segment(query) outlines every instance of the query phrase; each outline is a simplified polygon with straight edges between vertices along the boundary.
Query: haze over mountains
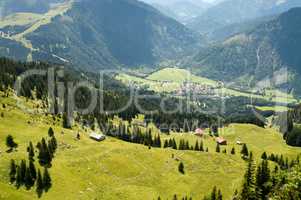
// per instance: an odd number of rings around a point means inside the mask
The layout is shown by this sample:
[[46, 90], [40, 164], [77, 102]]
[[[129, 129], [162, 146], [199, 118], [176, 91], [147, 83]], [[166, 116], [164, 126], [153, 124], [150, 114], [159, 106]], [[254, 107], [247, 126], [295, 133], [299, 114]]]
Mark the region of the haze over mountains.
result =
[[188, 27], [201, 33], [202, 34], [206, 34], [210, 36], [211, 33], [226, 26], [237, 23], [241, 23], [258, 18], [266, 16], [270, 16], [279, 14], [288, 10], [294, 7], [301, 6], [301, 1], [297, 0], [226, 0], [210, 8], [204, 13], [196, 18], [194, 18], [191, 22], [187, 24]]

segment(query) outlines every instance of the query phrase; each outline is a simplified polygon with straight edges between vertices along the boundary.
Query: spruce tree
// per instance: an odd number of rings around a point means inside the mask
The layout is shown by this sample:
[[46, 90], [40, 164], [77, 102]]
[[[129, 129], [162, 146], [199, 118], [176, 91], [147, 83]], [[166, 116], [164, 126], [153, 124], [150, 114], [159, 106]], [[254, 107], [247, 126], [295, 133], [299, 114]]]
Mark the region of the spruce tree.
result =
[[244, 144], [241, 151], [241, 154], [244, 159], [247, 159], [249, 155], [248, 149], [246, 144]]
[[234, 146], [231, 150], [231, 154], [234, 155], [235, 155], [235, 150]]
[[16, 187], [19, 188], [23, 183], [21, 172], [21, 170], [20, 166], [17, 166], [16, 170], [17, 168], [16, 179]]
[[204, 151], [204, 147], [203, 142], [201, 139], [200, 147], [200, 151], [204, 152], [202, 151]]
[[222, 200], [223, 199], [221, 190], [218, 190], [217, 199], [218, 200]]
[[32, 177], [31, 176], [30, 170], [28, 166], [26, 169], [24, 181], [26, 189], [29, 189], [33, 186], [34, 182]]
[[10, 150], [14, 150], [13, 149], [18, 147], [18, 145], [14, 140], [13, 136], [9, 135], [6, 137], [6, 145]]
[[34, 160], [34, 156], [35, 156], [34, 152], [34, 148], [32, 142], [30, 142], [28, 148], [27, 147], [28, 155], [29, 160], [35, 161]]
[[267, 156], [266, 152], [264, 152], [261, 157], [263, 160], [267, 160], [268, 156]]
[[9, 175], [10, 177], [10, 183], [14, 183], [16, 179], [17, 168], [14, 160], [12, 159], [11, 158], [10, 171]]
[[26, 161], [24, 160], [22, 160], [20, 165], [21, 179], [21, 181], [22, 185], [25, 181], [26, 167], [27, 169], [26, 165]]
[[250, 156], [248, 160], [248, 164], [246, 172], [244, 176], [244, 180], [243, 187], [241, 194], [241, 199], [247, 200], [250, 199], [250, 200], [254, 199], [255, 195], [254, 188], [254, 179], [255, 167], [253, 159], [253, 155], [252, 152], [250, 152]]
[[177, 145], [175, 139], [173, 137], [172, 144], [172, 148], [176, 150], [177, 150]]
[[36, 191], [38, 195], [38, 197], [41, 197], [43, 192], [44, 187], [43, 186], [43, 181], [42, 176], [40, 170], [38, 170], [37, 178], [36, 183]]
[[214, 186], [212, 191], [211, 194], [211, 200], [216, 200], [217, 198], [217, 190], [216, 186]]
[[185, 174], [184, 167], [184, 165], [181, 161], [178, 167], [178, 171], [183, 174]]
[[37, 176], [36, 168], [33, 161], [29, 161], [29, 166], [31, 177], [34, 179], [32, 180], [36, 180]]
[[220, 146], [217, 142], [216, 151], [218, 153], [220, 153]]
[[48, 135], [49, 137], [53, 137], [54, 136], [54, 132], [51, 126], [48, 130]]
[[168, 141], [166, 139], [164, 142], [164, 148], [168, 148], [169, 144], [168, 146]]
[[50, 175], [47, 168], [44, 168], [43, 181], [43, 186], [45, 190], [46, 193], [50, 188], [52, 186], [51, 179]]
[[200, 150], [198, 141], [197, 139], [194, 149], [195, 151], [199, 151]]

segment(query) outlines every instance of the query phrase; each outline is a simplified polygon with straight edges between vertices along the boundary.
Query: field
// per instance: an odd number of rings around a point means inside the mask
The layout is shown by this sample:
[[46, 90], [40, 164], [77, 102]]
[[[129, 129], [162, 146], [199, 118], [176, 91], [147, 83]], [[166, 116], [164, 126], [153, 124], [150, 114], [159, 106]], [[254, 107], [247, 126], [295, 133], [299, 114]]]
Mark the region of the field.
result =
[[[114, 199], [149, 200], [156, 199], [159, 195], [165, 199], [170, 199], [175, 194], [182, 196], [186, 195], [191, 196], [195, 199], [201, 199], [204, 194], [208, 194], [215, 184], [222, 190], [225, 199], [230, 199], [235, 189], [240, 187], [246, 163], [239, 156], [240, 147], [234, 143], [238, 138], [247, 143], [250, 149], [258, 156], [264, 151], [277, 153], [292, 157], [301, 152], [300, 148], [287, 147], [280, 135], [272, 129], [264, 129], [251, 125], [233, 124], [219, 132], [228, 140], [227, 154], [215, 153], [215, 143], [211, 137], [207, 136], [204, 140], [205, 147], [209, 147], [209, 152], [179, 151], [168, 149], [149, 149], [145, 146], [128, 143], [112, 138], [99, 143], [88, 138], [89, 130], [83, 130], [77, 125], [71, 130], [61, 128], [61, 121], [58, 117], [55, 121], [50, 115], [36, 114], [32, 115], [24, 112], [17, 107], [15, 101], [11, 98], [3, 98], [0, 93], [0, 113], [4, 113], [4, 117], [0, 119], [0, 199], [11, 200], [21, 199], [26, 200], [37, 199], [34, 189], [28, 191], [23, 188], [17, 189], [12, 185], [8, 184], [8, 172], [10, 159], [20, 160], [27, 159], [26, 148], [30, 140], [35, 144], [43, 137], [47, 137], [48, 128], [53, 126], [59, 147], [54, 159], [50, 172], [53, 182], [53, 186], [41, 199], [71, 200], [76, 199], [98, 199], [105, 200]], [[17, 152], [6, 153], [5, 139], [8, 134], [12, 134], [19, 145]], [[183, 134], [173, 133], [169, 135], [162, 135], [162, 139], [174, 137], [178, 140], [182, 138], [189, 139], [192, 146], [199, 138], [189, 133]], [[185, 164], [185, 175], [180, 174], [178, 170], [179, 160]], [[22, 99], [21, 101], [32, 107], [36, 107], [36, 103]], [[229, 149], [235, 146], [237, 155], [229, 155]], [[79, 131], [81, 135], [81, 140], [76, 140], [75, 136]], [[4, 102], [6, 107], [1, 107]]]
[[[197, 84], [209, 86], [215, 88], [218, 86], [218, 82], [213, 80], [191, 74], [188, 70], [177, 68], [165, 68], [155, 72], [144, 78], [139, 77], [123, 73], [116, 76], [116, 79], [128, 85], [131, 84], [137, 85], [141, 87], [145, 87], [150, 90], [161, 93], [161, 92], [165, 92], [169, 93], [174, 92], [180, 90], [182, 84], [187, 81]], [[262, 99], [279, 103], [292, 103], [297, 102], [292, 95], [286, 94], [278, 90], [267, 89], [265, 95], [253, 94], [224, 87], [219, 89], [214, 89], [215, 93], [220, 94], [224, 96], [236, 96], [247, 97], [251, 99]]]

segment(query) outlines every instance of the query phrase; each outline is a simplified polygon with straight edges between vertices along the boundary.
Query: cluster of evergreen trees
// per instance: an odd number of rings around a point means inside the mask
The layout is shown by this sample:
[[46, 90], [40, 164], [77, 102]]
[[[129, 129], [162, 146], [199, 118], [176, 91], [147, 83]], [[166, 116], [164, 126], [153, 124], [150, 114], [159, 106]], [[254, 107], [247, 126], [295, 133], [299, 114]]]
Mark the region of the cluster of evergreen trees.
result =
[[36, 169], [34, 162], [35, 161], [29, 160], [27, 165], [26, 160], [21, 161], [20, 165], [15, 164], [17, 163], [12, 158], [10, 166], [10, 171], [9, 175], [11, 184], [15, 184], [16, 187], [19, 188], [24, 185], [28, 191], [30, 189], [36, 184], [36, 190], [39, 196], [43, 193], [43, 191], [47, 192], [51, 187], [52, 185], [51, 178], [47, 168], [44, 168], [43, 176], [41, 173], [40, 169]]
[[121, 121], [117, 128], [110, 124], [107, 133], [107, 135], [118, 138], [119, 139], [127, 142], [139, 144], [143, 144], [143, 145], [151, 147], [160, 148], [162, 147], [160, 135], [158, 134], [157, 133], [154, 137], [151, 129], [147, 128], [144, 132], [140, 127], [134, 125], [132, 126], [128, 126], [126, 125], [122, 122]]
[[[282, 169], [277, 164], [272, 171], [270, 168], [268, 158], [263, 155], [264, 159], [261, 160], [260, 164], [256, 165], [254, 161], [252, 152], [250, 152], [250, 156], [249, 154], [247, 169], [244, 176], [244, 180], [241, 192], [240, 193], [236, 192], [233, 199], [242, 200], [266, 200], [270, 197], [280, 188], [287, 182], [286, 178], [287, 177], [283, 175], [288, 172], [290, 168]], [[291, 163], [293, 163], [291, 167], [292, 168], [295, 166], [299, 165], [299, 158], [298, 158]], [[293, 199], [295, 198], [290, 198]]]
[[[39, 197], [41, 196], [44, 191], [47, 192], [51, 188], [52, 184], [51, 178], [47, 168], [51, 166], [51, 162], [55, 152], [57, 148], [57, 142], [52, 128], [49, 128], [48, 133], [49, 139], [47, 143], [44, 137], [41, 141], [42, 142], [38, 142], [37, 147], [39, 149], [39, 153], [37, 157], [40, 165], [44, 168], [43, 175], [40, 170], [41, 169], [36, 168], [35, 163], [35, 149], [32, 142], [29, 142], [27, 149], [28, 157], [28, 161], [22, 159], [19, 165], [16, 164], [15, 160], [11, 160], [9, 176], [11, 184], [15, 184], [17, 188], [18, 188], [24, 185], [28, 191], [30, 189], [36, 184], [36, 191]], [[11, 138], [13, 137], [8, 137]]]
[[261, 157], [262, 159], [271, 161], [277, 163], [281, 169], [290, 169], [288, 168], [292, 167], [297, 163], [295, 162], [299, 163], [299, 156], [295, 159], [297, 160], [291, 160], [289, 163], [289, 159], [286, 157], [285, 159], [284, 157], [281, 153], [281, 155], [273, 154], [273, 153], [269, 156], [264, 152]]
[[[45, 138], [44, 138], [39, 142], [37, 143], [36, 147], [38, 148], [39, 152], [38, 156], [39, 162], [41, 166], [50, 167], [51, 167], [51, 163], [53, 158], [54, 158], [54, 154], [57, 148], [57, 141], [54, 135], [54, 133], [51, 127], [50, 126], [48, 133], [48, 135], [50, 138], [47, 143]], [[28, 152], [32, 152], [34, 148], [30, 147]]]

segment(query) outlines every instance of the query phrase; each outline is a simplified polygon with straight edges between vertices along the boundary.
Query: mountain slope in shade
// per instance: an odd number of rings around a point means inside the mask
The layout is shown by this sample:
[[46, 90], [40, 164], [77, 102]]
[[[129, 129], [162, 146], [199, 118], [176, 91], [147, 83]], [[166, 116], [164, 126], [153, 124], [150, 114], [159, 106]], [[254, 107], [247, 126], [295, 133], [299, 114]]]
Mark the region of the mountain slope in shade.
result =
[[[153, 65], [165, 60], [178, 58], [192, 51], [196, 48], [199, 41], [198, 37], [185, 27], [174, 20], [163, 15], [158, 11], [150, 6], [135, 0], [104, 0], [100, 1], [88, 0], [81, 0], [83, 1], [73, 3], [72, 8], [62, 15], [55, 16], [50, 23], [44, 25], [33, 31], [26, 34], [24, 38], [30, 42], [34, 50], [30, 57], [35, 60], [42, 60], [59, 61], [66, 60], [75, 65], [89, 69], [110, 68], [121, 66]], [[10, 49], [11, 53], [16, 49]]]
[[[263, 81], [269, 78], [273, 77], [276, 85], [280, 87], [295, 88], [297, 93], [301, 94], [300, 86], [296, 83], [301, 74], [301, 58], [299, 54], [301, 50], [301, 8], [294, 8], [273, 20], [258, 26], [253, 30], [242, 34], [236, 35], [208, 49], [201, 50], [193, 59], [192, 63], [199, 71], [199, 73], [208, 77], [229, 82], [233, 81], [247, 84], [251, 83], [255, 84], [259, 81]], [[287, 85], [287, 80], [291, 84]], [[287, 79], [283, 81], [282, 78]]]
[[291, 8], [301, 6], [301, 1], [297, 0], [226, 0], [208, 9], [205, 13], [198, 17], [192, 20], [188, 23], [188, 27], [199, 32], [203, 34], [210, 34], [215, 31], [229, 25], [238, 23], [242, 23], [256, 18], [273, 15], [279, 14], [287, 11]]

